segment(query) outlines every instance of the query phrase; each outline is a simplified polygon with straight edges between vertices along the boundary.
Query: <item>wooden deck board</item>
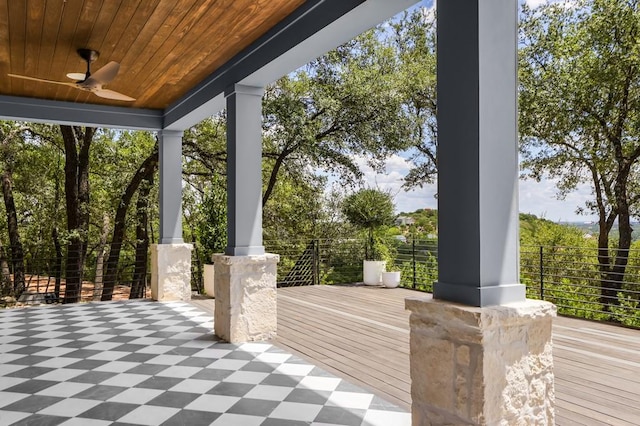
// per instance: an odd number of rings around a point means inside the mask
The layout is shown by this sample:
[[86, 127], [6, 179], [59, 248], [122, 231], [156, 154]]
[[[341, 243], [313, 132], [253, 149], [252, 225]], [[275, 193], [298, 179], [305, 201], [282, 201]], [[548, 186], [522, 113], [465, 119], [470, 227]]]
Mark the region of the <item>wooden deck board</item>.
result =
[[[410, 405], [409, 344], [409, 313], [404, 310], [404, 298], [409, 297], [431, 297], [427, 294], [404, 289], [389, 289], [354, 286], [309, 286], [278, 289], [278, 338], [274, 343], [301, 356], [323, 368], [371, 391], [390, 401], [408, 409]], [[556, 424], [561, 425], [640, 425], [640, 331], [605, 324], [562, 317], [558, 317], [554, 322], [554, 352], [556, 387]], [[210, 312], [213, 308], [213, 300], [192, 302]]]

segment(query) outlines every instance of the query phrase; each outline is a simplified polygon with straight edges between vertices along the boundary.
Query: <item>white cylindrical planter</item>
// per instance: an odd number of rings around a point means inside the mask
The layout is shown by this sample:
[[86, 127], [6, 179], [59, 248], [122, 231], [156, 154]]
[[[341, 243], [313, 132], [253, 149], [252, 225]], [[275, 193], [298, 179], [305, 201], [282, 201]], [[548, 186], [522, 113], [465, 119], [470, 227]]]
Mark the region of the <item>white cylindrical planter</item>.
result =
[[401, 277], [401, 272], [399, 271], [393, 271], [389, 272], [383, 272], [382, 275], [382, 282], [385, 287], [389, 288], [393, 288], [397, 287], [400, 283]]
[[203, 279], [204, 283], [204, 290], [207, 296], [211, 297], [215, 297], [214, 286], [214, 264], [204, 264], [204, 275]]
[[365, 260], [363, 263], [363, 281], [365, 285], [374, 286], [380, 285], [382, 281], [382, 274], [386, 268], [386, 261], [369, 261]]

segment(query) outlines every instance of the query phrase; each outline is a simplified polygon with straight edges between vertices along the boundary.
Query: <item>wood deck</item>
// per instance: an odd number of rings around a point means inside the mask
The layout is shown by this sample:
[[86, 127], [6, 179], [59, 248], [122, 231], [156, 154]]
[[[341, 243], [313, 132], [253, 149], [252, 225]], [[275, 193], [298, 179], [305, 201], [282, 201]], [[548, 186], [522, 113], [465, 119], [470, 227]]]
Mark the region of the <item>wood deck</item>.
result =
[[[426, 294], [404, 289], [336, 286], [314, 286], [278, 289], [278, 337], [275, 343], [309, 360], [331, 372], [368, 389], [391, 401], [408, 409], [410, 405], [409, 346], [409, 313], [404, 310], [404, 298]], [[554, 354], [555, 358], [557, 425], [640, 425], [640, 331], [587, 321], [558, 317], [554, 324]], [[193, 301], [205, 309], [212, 310], [214, 301]]]

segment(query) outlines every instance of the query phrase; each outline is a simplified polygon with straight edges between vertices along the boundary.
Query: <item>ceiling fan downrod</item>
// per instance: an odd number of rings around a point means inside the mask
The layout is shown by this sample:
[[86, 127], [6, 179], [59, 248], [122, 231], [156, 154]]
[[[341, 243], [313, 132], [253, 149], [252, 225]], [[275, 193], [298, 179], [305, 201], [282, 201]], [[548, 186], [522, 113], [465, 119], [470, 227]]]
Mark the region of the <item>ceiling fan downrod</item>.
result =
[[86, 61], [87, 65], [87, 69], [84, 80], [88, 79], [91, 75], [91, 63], [98, 59], [100, 52], [89, 49], [81, 48], [77, 50], [78, 55]]

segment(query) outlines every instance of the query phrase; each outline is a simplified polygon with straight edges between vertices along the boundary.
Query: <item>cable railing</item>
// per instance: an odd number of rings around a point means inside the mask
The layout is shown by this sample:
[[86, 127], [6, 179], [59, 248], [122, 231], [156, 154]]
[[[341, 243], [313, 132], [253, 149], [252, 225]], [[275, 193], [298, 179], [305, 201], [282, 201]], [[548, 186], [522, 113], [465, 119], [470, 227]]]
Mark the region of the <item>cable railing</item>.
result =
[[[538, 246], [521, 246], [521, 280], [527, 287], [527, 297], [551, 301], [557, 306], [559, 314], [604, 321], [611, 321], [640, 328], [640, 250], [632, 249], [617, 253], [615, 249], [610, 251], [611, 257], [600, 256], [597, 247]], [[616, 260], [627, 261], [623, 272], [616, 269]]]
[[[280, 255], [280, 261], [278, 265], [278, 287], [284, 287], [299, 285], [330, 284], [346, 284], [362, 282], [362, 262], [364, 258], [366, 241], [363, 239], [351, 238], [343, 239], [323, 239], [288, 241], [265, 241], [266, 251]], [[401, 286], [431, 292], [433, 282], [437, 280], [437, 240], [393, 240], [388, 245], [387, 270], [400, 270], [402, 278]]]
[[[550, 301], [556, 305], [560, 314], [603, 321], [610, 321], [629, 326], [640, 327], [640, 250], [628, 250], [607, 259], [594, 247], [522, 246], [520, 254], [520, 280], [527, 288], [527, 297]], [[0, 291], [42, 303], [62, 301], [112, 300], [150, 296], [150, 270], [148, 249], [139, 246], [137, 255], [135, 244], [124, 244], [118, 247], [108, 244], [101, 246], [90, 246], [85, 250], [73, 250], [68, 246], [60, 247], [57, 253], [54, 247], [23, 247], [21, 258], [13, 258], [11, 248], [5, 247], [0, 250]], [[308, 240], [265, 241], [266, 250], [280, 255], [277, 280], [279, 287], [326, 284], [346, 284], [362, 282], [362, 264], [366, 243], [364, 239], [345, 238]], [[387, 270], [401, 270], [401, 287], [431, 292], [438, 277], [437, 239], [391, 239], [386, 243]], [[195, 291], [201, 290], [197, 279], [202, 271], [196, 267], [192, 274], [192, 286]], [[623, 272], [615, 265], [622, 260], [627, 261]], [[121, 253], [116, 257], [114, 250]]]
[[[24, 247], [20, 250], [15, 250], [10, 247], [4, 247], [0, 252], [0, 294], [14, 294], [16, 300], [25, 304], [36, 303], [74, 302], [98, 300], [114, 300], [150, 297], [150, 270], [148, 250], [144, 247], [138, 247], [136, 252], [136, 246], [131, 244], [113, 245], [108, 243], [101, 246], [89, 246], [85, 248], [59, 247], [58, 251], [53, 247], [40, 246]], [[116, 259], [115, 250], [120, 253]], [[17, 257], [15, 253], [23, 253]]]
[[[615, 256], [607, 263], [598, 258], [598, 248], [582, 247], [538, 246], [521, 246], [520, 281], [527, 286], [527, 297], [549, 301], [557, 305], [559, 314], [603, 321], [614, 322], [629, 326], [640, 327], [640, 250], [629, 250], [623, 253], [628, 263], [623, 274], [615, 269]], [[278, 286], [326, 284], [344, 284], [361, 282], [365, 241], [361, 239], [283, 241], [266, 241], [265, 245], [268, 251], [279, 254], [281, 258], [278, 268]], [[389, 250], [387, 268], [401, 271], [401, 286], [431, 293], [438, 276], [437, 239], [403, 239], [388, 241]]]

